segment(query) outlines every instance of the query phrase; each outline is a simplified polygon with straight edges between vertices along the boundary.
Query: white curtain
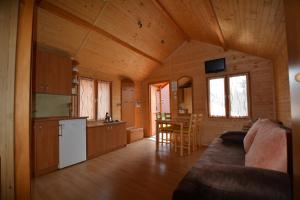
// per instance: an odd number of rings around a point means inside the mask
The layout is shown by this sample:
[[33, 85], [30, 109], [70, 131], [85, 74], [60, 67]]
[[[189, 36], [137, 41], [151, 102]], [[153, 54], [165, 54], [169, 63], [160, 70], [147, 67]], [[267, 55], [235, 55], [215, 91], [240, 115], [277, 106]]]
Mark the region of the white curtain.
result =
[[79, 115], [82, 117], [88, 117], [89, 120], [91, 120], [95, 119], [95, 114], [94, 109], [95, 111], [94, 95], [95, 97], [94, 90], [94, 81], [89, 79], [80, 79], [80, 104]]
[[103, 81], [99, 81], [98, 84], [98, 110], [97, 117], [98, 115], [98, 120], [102, 120], [105, 118], [105, 114], [107, 113], [111, 114], [111, 109], [110, 111], [111, 106], [111, 102], [110, 97], [111, 99], [111, 94], [110, 83], [108, 82]]

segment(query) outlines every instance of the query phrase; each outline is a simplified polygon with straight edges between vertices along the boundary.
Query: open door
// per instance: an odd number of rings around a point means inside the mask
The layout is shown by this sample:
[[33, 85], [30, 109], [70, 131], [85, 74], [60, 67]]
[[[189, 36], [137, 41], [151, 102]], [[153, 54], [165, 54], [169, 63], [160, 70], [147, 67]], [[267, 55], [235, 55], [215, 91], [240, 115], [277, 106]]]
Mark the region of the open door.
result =
[[156, 121], [155, 123], [156, 117], [156, 113], [160, 112], [161, 113], [170, 113], [170, 87], [169, 82], [162, 82], [160, 83], [152, 84], [149, 86], [150, 96], [150, 133], [151, 135], [155, 135], [156, 133]]

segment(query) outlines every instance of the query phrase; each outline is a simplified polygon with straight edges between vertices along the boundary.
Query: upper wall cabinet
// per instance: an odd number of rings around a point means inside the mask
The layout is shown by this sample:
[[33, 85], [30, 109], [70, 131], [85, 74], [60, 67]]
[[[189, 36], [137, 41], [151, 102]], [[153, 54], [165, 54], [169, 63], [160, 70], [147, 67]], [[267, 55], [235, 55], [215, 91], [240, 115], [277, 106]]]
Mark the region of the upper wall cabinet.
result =
[[62, 95], [72, 95], [72, 64], [70, 59], [66, 57], [61, 56], [51, 53], [45, 51], [37, 50], [36, 54], [36, 58], [34, 74], [34, 82], [33, 84], [34, 92], [39, 93], [57, 94]]

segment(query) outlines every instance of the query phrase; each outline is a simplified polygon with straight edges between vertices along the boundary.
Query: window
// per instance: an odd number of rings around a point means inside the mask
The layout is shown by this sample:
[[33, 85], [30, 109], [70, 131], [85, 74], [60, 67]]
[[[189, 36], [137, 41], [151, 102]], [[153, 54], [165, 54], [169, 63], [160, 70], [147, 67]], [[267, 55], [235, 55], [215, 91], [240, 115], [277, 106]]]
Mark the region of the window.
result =
[[108, 113], [110, 114], [110, 107], [111, 109], [110, 100], [111, 94], [110, 87], [110, 83], [108, 82], [102, 81], [98, 81], [98, 96], [97, 101], [98, 105], [97, 118], [99, 120], [104, 120], [105, 118], [105, 114]]
[[87, 116], [89, 121], [90, 120], [102, 120], [105, 118], [105, 114], [107, 113], [111, 114], [111, 83], [106, 81], [98, 81], [93, 79], [83, 78], [81, 76], [80, 80], [79, 85], [80, 83], [79, 89], [80, 93], [79, 110], [79, 115], [83, 117]]
[[209, 117], [223, 117], [240, 118], [244, 118], [249, 116], [249, 105], [248, 98], [249, 100], [248, 78], [248, 74], [241, 74], [239, 75], [231, 75], [223, 77], [209, 78], [208, 81], [208, 93]]
[[209, 80], [209, 107], [210, 115], [212, 116], [221, 117], [226, 116], [225, 99], [225, 78], [215, 78]]
[[80, 79], [80, 108], [79, 110], [80, 116], [87, 116], [88, 118], [88, 120], [95, 119], [95, 103], [94, 99], [95, 95], [95, 90], [94, 81], [90, 79]]
[[230, 106], [229, 104], [230, 109], [230, 113], [229, 113], [231, 117], [247, 117], [248, 115], [248, 95], [247, 76], [245, 75], [240, 75], [242, 76], [237, 76], [229, 77], [229, 88]]

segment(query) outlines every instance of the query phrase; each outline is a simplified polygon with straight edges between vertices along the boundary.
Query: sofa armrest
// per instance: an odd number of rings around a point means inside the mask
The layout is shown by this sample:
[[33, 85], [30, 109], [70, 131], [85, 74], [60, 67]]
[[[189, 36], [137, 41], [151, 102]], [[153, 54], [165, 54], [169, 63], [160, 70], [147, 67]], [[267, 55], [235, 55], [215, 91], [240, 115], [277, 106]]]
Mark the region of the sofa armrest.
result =
[[192, 168], [189, 172], [179, 184], [173, 195], [173, 200], [192, 200], [196, 199], [207, 200], [214, 200], [216, 199], [229, 200], [291, 200], [291, 184], [289, 175], [281, 172], [263, 169], [231, 165], [207, 164], [203, 164], [197, 168]]
[[223, 141], [223, 143], [234, 143], [238, 144], [243, 145], [243, 141], [245, 136], [247, 132], [243, 131], [227, 131], [223, 133], [220, 137]]

